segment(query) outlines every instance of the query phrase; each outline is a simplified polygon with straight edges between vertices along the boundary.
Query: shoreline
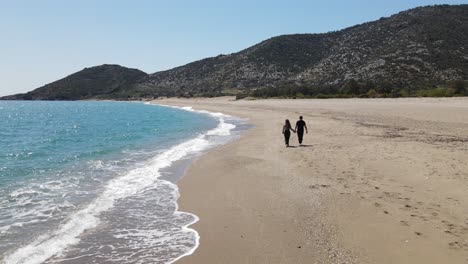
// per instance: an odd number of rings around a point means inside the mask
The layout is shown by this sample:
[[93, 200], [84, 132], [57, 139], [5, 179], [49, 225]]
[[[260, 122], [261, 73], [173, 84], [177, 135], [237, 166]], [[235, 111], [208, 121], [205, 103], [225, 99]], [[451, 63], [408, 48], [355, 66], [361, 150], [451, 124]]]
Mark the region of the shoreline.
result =
[[[202, 109], [197, 110], [193, 109], [189, 106], [175, 106], [162, 104], [154, 102], [144, 102], [144, 104], [171, 108], [203, 115], [208, 115], [217, 120], [218, 122], [216, 127], [205, 132], [204, 137], [208, 136], [215, 137], [228, 137], [222, 140], [219, 138], [213, 142], [207, 139], [210, 143], [207, 147], [193, 155], [177, 160], [169, 167], [162, 170], [160, 180], [166, 181], [175, 186], [177, 191], [177, 197], [175, 201], [175, 213], [189, 214], [195, 219], [191, 222], [182, 227], [185, 232], [191, 232], [195, 234], [196, 241], [196, 245], [189, 251], [169, 262], [169, 263], [173, 263], [177, 262], [183, 258], [192, 255], [197, 249], [199, 245], [199, 241], [200, 237], [198, 232], [192, 226], [199, 221], [199, 217], [191, 211], [181, 210], [179, 205], [180, 191], [178, 183], [184, 176], [192, 164], [199, 158], [212, 150], [230, 143], [238, 139], [245, 129], [237, 127], [240, 125], [244, 125], [244, 120], [235, 116], [226, 115], [225, 113], [202, 110]], [[217, 130], [222, 130], [219, 136]], [[164, 175], [168, 173], [171, 175]]]
[[[205, 158], [215, 152], [223, 152], [233, 146], [234, 146], [247, 137], [253, 131], [247, 130], [242, 132], [242, 137], [238, 138], [237, 140], [231, 141], [225, 144], [219, 145], [211, 149], [197, 157], [189, 164], [184, 174], [177, 183], [180, 195], [177, 202], [181, 211], [188, 212], [192, 214], [197, 215], [191, 208], [193, 207], [188, 204], [188, 199], [192, 199], [194, 197], [187, 198], [185, 194], [187, 190], [192, 188], [193, 182], [186, 180], [190, 176], [192, 168], [198, 165], [199, 161]], [[220, 261], [223, 263], [268, 263], [276, 263], [275, 258], [268, 258], [267, 262], [261, 260], [257, 262], [259, 260], [240, 260], [227, 257], [217, 254], [215, 258], [209, 257], [208, 258], [204, 257], [198, 258], [199, 243], [197, 248], [194, 249], [192, 253], [182, 256], [172, 263], [208, 263], [211, 261]], [[180, 100], [176, 99], [177, 103], [169, 99], [171, 103], [162, 106], [174, 106], [178, 108], [187, 107], [192, 107], [197, 110], [206, 111], [212, 112], [219, 108], [211, 108], [207, 109], [203, 106], [194, 108], [189, 100]], [[355, 257], [344, 250], [335, 245], [334, 253], [335, 257], [334, 258], [339, 256], [341, 260], [345, 259], [350, 260], [355, 264]], [[251, 122], [249, 116], [228, 110], [230, 109], [222, 109], [223, 114], [227, 114], [249, 120], [250, 125], [255, 126], [255, 123]], [[338, 242], [332, 240], [332, 230], [325, 228], [323, 228], [328, 230], [322, 230], [321, 239], [325, 234], [329, 240], [328, 243], [336, 244]], [[316, 252], [315, 258], [320, 259], [327, 259], [325, 251], [324, 249], [323, 252]], [[188, 227], [199, 233], [197, 227], [200, 223], [200, 218]], [[299, 263], [294, 261], [287, 261], [284, 263]], [[209, 250], [209, 256], [216, 250]], [[231, 253], [237, 254], [235, 249], [231, 250]], [[158, 101], [152, 102], [161, 105]], [[199, 239], [204, 240], [200, 235]], [[240, 238], [245, 238], [242, 234]], [[308, 255], [309, 260], [312, 255]], [[302, 248], [300, 245], [296, 248]], [[206, 101], [206, 98], [201, 99]], [[195, 257], [195, 260], [191, 257]]]
[[[248, 119], [255, 127], [245, 132], [239, 140], [214, 148], [194, 161], [178, 184], [181, 196], [178, 201], [181, 210], [194, 213], [201, 219], [192, 226], [200, 235], [200, 245], [193, 254], [180, 259], [177, 263], [420, 263], [462, 263], [468, 259], [465, 236], [468, 229], [464, 219], [468, 202], [462, 187], [468, 183], [464, 171], [466, 165], [459, 162], [468, 156], [463, 144], [468, 126], [468, 99], [458, 99], [356, 100], [279, 100], [233, 101], [229, 98], [209, 99], [163, 99], [154, 102], [178, 106], [188, 106], [209, 111], [217, 111]], [[287, 149], [283, 147], [280, 131], [281, 121], [286, 117], [293, 119], [300, 113], [304, 116], [310, 131], [305, 140], [309, 147]], [[447, 172], [439, 170], [448, 163], [459, 165]]]

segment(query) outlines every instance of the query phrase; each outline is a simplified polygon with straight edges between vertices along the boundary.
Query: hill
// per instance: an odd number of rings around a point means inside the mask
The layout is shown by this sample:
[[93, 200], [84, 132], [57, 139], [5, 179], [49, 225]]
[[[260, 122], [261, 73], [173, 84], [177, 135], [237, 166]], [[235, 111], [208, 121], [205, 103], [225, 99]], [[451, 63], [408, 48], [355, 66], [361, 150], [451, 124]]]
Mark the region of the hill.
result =
[[[265, 96], [304, 94], [348, 94], [352, 95], [373, 93], [388, 94], [398, 92], [403, 95], [422, 89], [430, 89], [450, 83], [451, 87], [463, 87], [452, 93], [464, 93], [464, 80], [468, 80], [468, 5], [437, 5], [417, 8], [401, 12], [390, 17], [358, 25], [338, 31], [320, 34], [305, 34], [285, 35], [272, 38], [239, 52], [205, 59], [166, 71], [158, 72], [139, 78], [132, 78], [118, 85], [119, 89], [111, 89], [107, 86], [99, 92], [111, 98], [171, 96], [213, 96], [230, 93], [256, 94]], [[56, 98], [64, 98], [61, 83], [52, 83], [55, 89], [40, 88], [32, 92], [31, 99]], [[97, 96], [89, 88], [82, 86], [83, 91], [75, 94], [87, 97]], [[53, 92], [44, 98], [38, 90]], [[57, 95], [53, 91], [61, 91]]]
[[105, 64], [103, 65], [87, 68], [59, 80], [43, 86], [28, 93], [9, 96], [2, 98], [12, 100], [80, 100], [96, 98], [107, 99], [112, 99], [116, 95], [127, 89], [136, 83], [144, 80], [148, 75], [140, 70], [127, 68], [122, 66]]
[[143, 85], [152, 90], [160, 91], [174, 95], [190, 93], [221, 93], [226, 90], [249, 90], [268, 87], [273, 87], [277, 90], [283, 87], [309, 87], [332, 90], [341, 89], [352, 79], [365, 84], [370, 82], [374, 85], [385, 85], [400, 88], [416, 89], [441, 84], [453, 80], [468, 80], [468, 5], [451, 6], [445, 5], [418, 8], [406, 11], [380, 20], [359, 25], [339, 31], [322, 34], [308, 34], [286, 35], [272, 38], [240, 52], [225, 56], [220, 56], [199, 61], [167, 71], [152, 74]]

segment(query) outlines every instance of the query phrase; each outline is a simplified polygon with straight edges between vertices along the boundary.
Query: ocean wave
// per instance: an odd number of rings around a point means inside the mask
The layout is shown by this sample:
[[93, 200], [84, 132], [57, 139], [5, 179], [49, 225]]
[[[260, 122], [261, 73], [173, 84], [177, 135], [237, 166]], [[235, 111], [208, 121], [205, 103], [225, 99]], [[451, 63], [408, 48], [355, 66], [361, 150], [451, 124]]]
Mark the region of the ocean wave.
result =
[[[211, 115], [219, 120], [217, 127], [193, 138], [170, 148], [151, 159], [144, 166], [134, 169], [122, 176], [113, 179], [108, 182], [100, 195], [96, 197], [93, 201], [83, 208], [73, 213], [55, 230], [40, 236], [31, 243], [21, 247], [5, 257], [4, 262], [10, 264], [18, 263], [29, 264], [41, 263], [64, 251], [69, 246], [78, 244], [80, 241], [80, 235], [86, 231], [97, 227], [101, 221], [100, 217], [102, 213], [106, 212], [113, 208], [116, 202], [133, 196], [144, 191], [160, 182], [161, 170], [170, 166], [177, 161], [197, 154], [217, 144], [216, 140], [212, 137], [223, 137], [231, 135], [231, 131], [237, 126], [224, 121], [231, 116], [220, 113], [216, 113], [194, 110], [190, 107], [183, 107], [179, 109]], [[197, 247], [199, 236], [197, 232], [188, 227], [199, 219], [198, 217], [192, 214], [180, 212], [176, 209], [173, 215], [190, 215], [192, 220], [182, 226], [183, 231], [192, 233], [196, 242], [193, 248], [185, 250], [184, 253], [167, 262], [171, 263], [176, 260], [184, 256], [192, 254]], [[46, 186], [40, 186], [41, 191], [46, 191], [56, 187], [55, 183], [51, 183]], [[96, 162], [95, 166], [99, 167], [103, 164]], [[17, 192], [14, 196], [21, 196], [21, 192]], [[177, 186], [173, 184], [174, 189], [177, 191]], [[23, 193], [28, 193], [28, 190], [24, 190]]]

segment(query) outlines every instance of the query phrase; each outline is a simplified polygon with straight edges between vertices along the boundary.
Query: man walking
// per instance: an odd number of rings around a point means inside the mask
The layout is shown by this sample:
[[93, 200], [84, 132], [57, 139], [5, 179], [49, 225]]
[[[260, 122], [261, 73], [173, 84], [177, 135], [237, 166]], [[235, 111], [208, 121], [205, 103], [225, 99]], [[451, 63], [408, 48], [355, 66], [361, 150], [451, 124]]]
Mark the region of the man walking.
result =
[[304, 128], [307, 134], [308, 132], [308, 130], [305, 121], [303, 121], [303, 117], [301, 116], [300, 115], [298, 122], [297, 120], [295, 129], [297, 133], [300, 146], [301, 145], [302, 145], [303, 138], [304, 132]]

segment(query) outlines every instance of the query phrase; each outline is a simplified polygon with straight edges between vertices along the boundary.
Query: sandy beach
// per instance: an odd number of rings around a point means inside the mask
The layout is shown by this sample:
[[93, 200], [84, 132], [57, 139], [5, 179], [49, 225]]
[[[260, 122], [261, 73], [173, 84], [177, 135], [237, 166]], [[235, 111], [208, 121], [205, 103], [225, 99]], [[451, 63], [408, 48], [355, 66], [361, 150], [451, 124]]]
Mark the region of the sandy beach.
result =
[[[179, 184], [181, 196], [179, 200], [181, 210], [194, 213], [201, 219], [192, 227], [200, 233], [200, 245], [193, 255], [181, 259], [178, 263], [468, 263], [468, 98], [347, 99], [337, 100], [235, 100], [225, 97], [209, 99], [173, 99], [155, 100], [154, 103], [183, 106], [229, 114], [247, 119], [254, 127], [245, 132], [240, 139], [210, 151], [196, 160], [189, 168]], [[303, 115], [309, 129], [303, 147], [299, 147], [296, 135], [292, 135], [290, 148], [285, 148], [281, 131], [284, 120], [288, 118], [295, 124], [299, 115]]]

